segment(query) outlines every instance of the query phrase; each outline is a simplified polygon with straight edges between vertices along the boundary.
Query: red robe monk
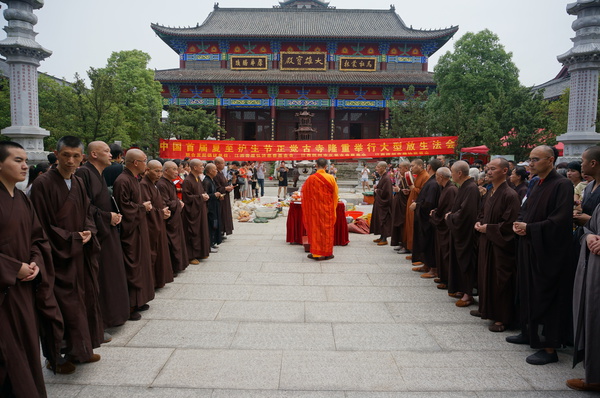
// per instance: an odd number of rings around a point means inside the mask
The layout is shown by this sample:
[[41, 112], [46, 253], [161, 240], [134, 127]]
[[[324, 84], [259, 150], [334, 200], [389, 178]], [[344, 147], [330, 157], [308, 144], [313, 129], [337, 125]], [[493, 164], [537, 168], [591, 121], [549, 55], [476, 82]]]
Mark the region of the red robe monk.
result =
[[334, 177], [326, 172], [327, 161], [323, 158], [317, 159], [317, 172], [309, 177], [302, 187], [302, 204], [303, 222], [306, 229], [311, 253], [307, 256], [318, 261], [333, 258], [334, 234], [334, 228], [336, 220], [336, 209], [338, 201], [338, 187]]
[[411, 162], [411, 173], [417, 175], [414, 181], [414, 183], [410, 190], [409, 196], [407, 200], [407, 209], [405, 221], [405, 238], [406, 248], [412, 252], [413, 248], [414, 216], [414, 212], [409, 208], [412, 203], [415, 202], [422, 188], [429, 179], [429, 175], [425, 169], [423, 161], [419, 159], [416, 159]]

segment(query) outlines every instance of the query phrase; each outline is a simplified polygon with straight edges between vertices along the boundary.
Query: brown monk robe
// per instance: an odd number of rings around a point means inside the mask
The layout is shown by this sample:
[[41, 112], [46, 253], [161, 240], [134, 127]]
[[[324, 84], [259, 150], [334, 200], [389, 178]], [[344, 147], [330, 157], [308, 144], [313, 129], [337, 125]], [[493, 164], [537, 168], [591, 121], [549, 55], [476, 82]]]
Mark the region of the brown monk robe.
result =
[[110, 165], [111, 154], [109, 146], [105, 142], [97, 141], [89, 144], [87, 150], [88, 160], [82, 167], [78, 168], [75, 174], [83, 180], [90, 203], [91, 212], [98, 231], [96, 235], [100, 244], [98, 281], [99, 287], [99, 301], [104, 329], [121, 325], [129, 318], [129, 303], [127, 283], [118, 227], [122, 217], [117, 213], [107, 187], [106, 182], [102, 175], [102, 171]]
[[207, 208], [206, 201], [210, 198], [205, 192], [200, 179], [200, 175], [203, 169], [203, 165], [201, 161], [197, 159], [192, 159], [190, 163], [191, 171], [182, 184], [182, 198], [185, 205], [183, 212], [183, 219], [188, 255], [191, 264], [198, 264], [200, 259], [204, 259], [208, 257], [210, 252], [210, 239], [208, 227]]
[[405, 245], [404, 226], [406, 215], [406, 211], [408, 195], [409, 192], [408, 185], [404, 176], [407, 171], [408, 173], [410, 164], [407, 162], [403, 162], [398, 165], [397, 184], [393, 188], [394, 192], [395, 192], [392, 203], [392, 221], [391, 240], [390, 244], [393, 246]]
[[516, 246], [515, 237], [512, 227], [517, 218], [520, 208], [520, 202], [517, 192], [509, 187], [505, 180], [509, 165], [507, 161], [501, 158], [497, 158], [488, 163], [488, 177], [493, 186], [483, 198], [482, 209], [479, 214], [475, 229], [480, 233], [478, 249], [478, 275], [479, 313], [482, 319], [490, 319], [496, 322], [488, 327], [491, 332], [501, 332], [514, 321], [514, 301], [516, 278]]
[[461, 299], [455, 304], [460, 307], [465, 307], [474, 303], [473, 294], [477, 276], [476, 232], [474, 228], [478, 215], [480, 203], [480, 196], [478, 187], [475, 181], [469, 177], [469, 165], [463, 161], [455, 162], [451, 168], [453, 181], [460, 187], [449, 214], [445, 218], [451, 238], [448, 289], [450, 295], [460, 293]]
[[391, 234], [391, 224], [393, 191], [391, 180], [387, 171], [387, 164], [384, 162], [379, 162], [376, 167], [377, 173], [382, 176], [374, 190], [374, 201], [370, 227], [370, 234], [380, 235], [380, 237], [373, 241], [379, 245], [387, 245], [387, 239]]
[[39, 335], [38, 324], [42, 335], [42, 342], [44, 353], [55, 367], [63, 334], [63, 320], [53, 292], [54, 277], [50, 247], [31, 203], [24, 193], [14, 186], [19, 182], [24, 181], [27, 171], [27, 154], [20, 145], [12, 142], [0, 142], [0, 235], [0, 397], [45, 397], [46, 393], [43, 376], [40, 364]]
[[430, 214], [433, 209], [437, 207], [440, 193], [440, 188], [435, 177], [435, 173], [441, 166], [441, 162], [437, 159], [432, 159], [427, 166], [427, 172], [430, 176], [429, 180], [425, 183], [415, 202], [411, 205], [414, 209], [413, 255], [412, 262], [423, 262], [424, 265], [412, 268], [414, 271], [426, 273], [420, 276], [426, 278], [433, 278], [437, 276], [435, 256], [435, 237], [434, 228], [430, 221]]
[[217, 167], [218, 172], [214, 179], [218, 192], [225, 195], [223, 200], [221, 200], [221, 229], [225, 234], [230, 235], [233, 233], [233, 218], [231, 206], [230, 192], [235, 188], [228, 181], [226, 176], [222, 172], [224, 169], [225, 163], [224, 158], [218, 157], [213, 161]]
[[406, 249], [412, 251], [413, 247], [414, 219], [414, 212], [409, 209], [409, 207], [417, 198], [422, 188], [430, 177], [424, 167], [424, 162], [420, 159], [416, 159], [411, 162], [410, 172], [417, 176], [414, 181], [414, 183], [410, 188], [410, 192], [407, 201], [407, 207], [405, 223], [405, 235]]
[[141, 188], [137, 176], [145, 171], [147, 156], [139, 149], [130, 149], [127, 153], [125, 159], [125, 168], [115, 181], [114, 188], [114, 195], [117, 205], [121, 212], [122, 217], [121, 226], [121, 243], [128, 284], [130, 313], [130, 320], [138, 320], [142, 317], [134, 309], [141, 309], [154, 298], [154, 276], [152, 270], [146, 213], [152, 209], [151, 203], [142, 201]]
[[167, 161], [163, 166], [163, 175], [156, 184], [162, 197], [166, 207], [170, 210], [171, 214], [166, 221], [166, 227], [172, 268], [175, 277], [180, 272], [186, 269], [189, 264], [189, 260], [185, 243], [185, 238], [183, 226], [182, 213], [184, 205], [182, 201], [178, 199], [176, 186], [172, 181], [177, 178], [178, 167], [173, 161]]
[[445, 216], [451, 209], [455, 199], [458, 189], [450, 180], [451, 176], [451, 170], [445, 167], [442, 167], [436, 171], [436, 180], [441, 190], [437, 208], [431, 211], [430, 219], [430, 223], [435, 226], [436, 243], [435, 248], [435, 254], [438, 278], [435, 283], [440, 283], [437, 287], [440, 289], [447, 289], [448, 279], [448, 272], [450, 257], [450, 232], [446, 224]]
[[150, 201], [152, 205], [152, 209], [146, 213], [150, 246], [151, 259], [154, 275], [154, 288], [161, 288], [173, 281], [173, 272], [170, 255], [165, 219], [170, 217], [171, 213], [165, 205], [158, 189], [155, 184], [162, 176], [162, 164], [156, 160], [151, 160], [147, 166], [148, 168], [146, 174], [142, 179], [140, 183], [143, 201]]
[[558, 174], [553, 167], [555, 157], [552, 148], [545, 146], [540, 146], [533, 149], [530, 154], [530, 162], [531, 172], [539, 176], [540, 180], [532, 189], [522, 207], [517, 221], [513, 225], [513, 231], [519, 235], [517, 253], [518, 289], [522, 334], [507, 337], [507, 341], [513, 343], [529, 343], [532, 348], [544, 348], [526, 358], [527, 363], [539, 365], [559, 361], [555, 349], [568, 342], [569, 330], [564, 326], [572, 323], [572, 291], [573, 281], [570, 257], [570, 248], [572, 236], [573, 206], [573, 184]]
[[[65, 329], [66, 353], [70, 360], [78, 362], [94, 362], [100, 359], [99, 355], [93, 353], [93, 349], [103, 342], [103, 327], [98, 303], [90, 303], [85, 300], [97, 299], [98, 293], [84, 290], [97, 288], [97, 275], [89, 268], [92, 264], [88, 256], [88, 263], [84, 257], [84, 245], [98, 245], [97, 240], [92, 238], [96, 230], [89, 208], [90, 204], [82, 180], [73, 174], [81, 162], [83, 155], [83, 145], [77, 137], [65, 136], [58, 141], [56, 154], [58, 159], [58, 166], [36, 178], [31, 189], [31, 200], [50, 243], [55, 273], [54, 292], [64, 320]], [[90, 325], [90, 321], [100, 323]], [[93, 310], [98, 313], [87, 314]]]

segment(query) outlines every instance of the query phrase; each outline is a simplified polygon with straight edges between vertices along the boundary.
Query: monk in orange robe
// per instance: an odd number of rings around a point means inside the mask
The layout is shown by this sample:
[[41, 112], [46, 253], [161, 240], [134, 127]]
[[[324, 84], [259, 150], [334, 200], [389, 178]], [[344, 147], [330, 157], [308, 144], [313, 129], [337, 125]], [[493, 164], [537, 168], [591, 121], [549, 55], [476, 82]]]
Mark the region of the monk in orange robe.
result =
[[407, 201], [407, 206], [405, 224], [405, 231], [406, 249], [412, 252], [413, 248], [414, 215], [414, 206], [411, 206], [416, 200], [422, 188], [429, 178], [429, 175], [425, 169], [424, 162], [420, 159], [416, 159], [411, 162], [410, 168], [410, 172], [416, 176], [414, 183], [410, 188], [410, 192]]
[[326, 159], [321, 158], [316, 161], [317, 167], [317, 171], [306, 180], [302, 187], [302, 204], [303, 222], [307, 231], [307, 235], [311, 253], [307, 257], [319, 261], [328, 260], [334, 258], [333, 254], [334, 238], [334, 228], [336, 220], [336, 209], [338, 201], [338, 187], [334, 177], [326, 172], [327, 163]]

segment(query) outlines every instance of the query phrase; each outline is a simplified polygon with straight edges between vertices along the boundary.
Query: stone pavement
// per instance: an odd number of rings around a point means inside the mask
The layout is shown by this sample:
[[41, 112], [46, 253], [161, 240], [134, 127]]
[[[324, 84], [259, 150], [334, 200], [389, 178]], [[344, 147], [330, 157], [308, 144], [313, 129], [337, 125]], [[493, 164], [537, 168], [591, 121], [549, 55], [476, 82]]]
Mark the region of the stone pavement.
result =
[[351, 234], [349, 246], [334, 248], [334, 260], [319, 262], [307, 259], [302, 247], [285, 243], [285, 218], [281, 217], [266, 224], [235, 223], [235, 233], [222, 245], [220, 251], [198, 265], [192, 265], [173, 282], [159, 291], [141, 320], [111, 330], [114, 340], [95, 351], [103, 356], [99, 363], [79, 365], [74, 375], [60, 376], [44, 370], [49, 397], [324, 397], [341, 398], [378, 397], [574, 397], [597, 396], [567, 390], [565, 379], [584, 376], [581, 364], [572, 370], [570, 349], [559, 352], [560, 362], [540, 367], [525, 364], [525, 357], [533, 351], [528, 348], [505, 343], [504, 338], [514, 332], [492, 333], [487, 330], [488, 322], [469, 315], [469, 309], [456, 308], [454, 299], [411, 270], [410, 262], [387, 246], [379, 247], [372, 243], [373, 236]]

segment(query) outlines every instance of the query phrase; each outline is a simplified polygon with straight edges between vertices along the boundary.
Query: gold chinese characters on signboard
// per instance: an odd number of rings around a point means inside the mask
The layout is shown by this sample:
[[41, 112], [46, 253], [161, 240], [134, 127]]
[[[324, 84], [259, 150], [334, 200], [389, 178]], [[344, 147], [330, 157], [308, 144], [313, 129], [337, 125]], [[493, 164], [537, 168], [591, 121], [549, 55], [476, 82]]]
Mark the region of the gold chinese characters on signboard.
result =
[[232, 55], [230, 58], [231, 70], [267, 70], [267, 56], [241, 56]]
[[327, 65], [326, 61], [327, 53], [323, 52], [281, 52], [280, 70], [292, 70], [297, 71], [301, 70], [312, 71], [322, 71], [326, 70]]
[[377, 58], [375, 57], [339, 57], [339, 67], [340, 71], [375, 71], [377, 70], [376, 66]]

